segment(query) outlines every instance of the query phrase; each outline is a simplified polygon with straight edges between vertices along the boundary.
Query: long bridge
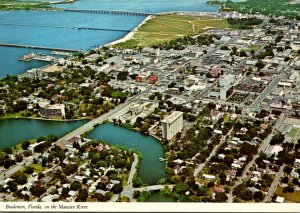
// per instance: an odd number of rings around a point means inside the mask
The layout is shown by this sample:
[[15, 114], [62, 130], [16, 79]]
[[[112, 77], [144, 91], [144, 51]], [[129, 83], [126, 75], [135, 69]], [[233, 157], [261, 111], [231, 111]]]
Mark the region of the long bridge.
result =
[[58, 48], [50, 47], [38, 46], [28, 45], [16, 44], [4, 43], [0, 43], [0, 46], [9, 47], [26, 48], [33, 49], [48, 50], [57, 51], [68, 52], [72, 52], [77, 53], [75, 52], [80, 52], [80, 50], [70, 49]]
[[27, 24], [9, 23], [4, 22], [0, 22], [0, 25], [16, 26], [27, 27], [33, 27], [50, 28], [57, 28], [70, 29], [87, 30], [91, 30], [106, 31], [110, 31], [125, 32], [127, 33], [131, 31], [132, 30], [120, 29], [102, 28], [91, 27], [87, 27], [81, 26], [83, 27], [78, 26], [78, 27], [67, 26], [49, 25], [41, 25]]
[[127, 11], [110, 10], [92, 9], [64, 9], [64, 11], [69, 12], [86, 13], [103, 14], [121, 15], [136, 16], [143, 16], [156, 15], [158, 14], [152, 13], [139, 12]]

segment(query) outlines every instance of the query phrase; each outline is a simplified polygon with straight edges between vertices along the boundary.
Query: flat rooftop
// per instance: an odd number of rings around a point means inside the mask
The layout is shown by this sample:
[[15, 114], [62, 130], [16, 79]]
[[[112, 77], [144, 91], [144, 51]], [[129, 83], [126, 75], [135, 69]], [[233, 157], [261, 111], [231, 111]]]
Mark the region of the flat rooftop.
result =
[[174, 112], [170, 114], [170, 115], [163, 119], [165, 120], [161, 121], [164, 123], [170, 123], [174, 122], [177, 118], [183, 115], [183, 112], [178, 111], [174, 111]]

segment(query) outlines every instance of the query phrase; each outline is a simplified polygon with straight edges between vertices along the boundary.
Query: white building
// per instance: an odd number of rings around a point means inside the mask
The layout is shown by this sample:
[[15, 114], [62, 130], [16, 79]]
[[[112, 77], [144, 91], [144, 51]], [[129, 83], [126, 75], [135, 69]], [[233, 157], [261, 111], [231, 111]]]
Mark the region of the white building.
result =
[[39, 110], [42, 117], [49, 118], [65, 118], [65, 105], [63, 104], [54, 104], [52, 105], [47, 102], [40, 102], [39, 105]]
[[177, 111], [175, 111], [167, 117], [162, 121], [162, 137], [168, 140], [170, 140], [179, 132], [183, 129], [183, 112]]

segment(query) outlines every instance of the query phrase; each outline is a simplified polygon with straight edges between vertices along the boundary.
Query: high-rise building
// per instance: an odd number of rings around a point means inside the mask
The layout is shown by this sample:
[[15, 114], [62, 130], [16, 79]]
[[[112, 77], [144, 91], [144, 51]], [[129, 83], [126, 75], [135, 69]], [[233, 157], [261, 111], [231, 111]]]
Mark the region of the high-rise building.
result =
[[162, 121], [162, 137], [168, 140], [171, 140], [177, 133], [182, 131], [183, 127], [183, 112], [177, 111], [175, 111], [168, 116]]

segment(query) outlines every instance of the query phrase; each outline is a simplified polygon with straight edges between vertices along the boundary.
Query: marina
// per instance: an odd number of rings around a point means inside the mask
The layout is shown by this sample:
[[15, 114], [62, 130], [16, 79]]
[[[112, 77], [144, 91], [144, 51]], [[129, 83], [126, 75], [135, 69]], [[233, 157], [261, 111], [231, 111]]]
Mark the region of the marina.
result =
[[43, 61], [50, 62], [55, 62], [59, 59], [58, 58], [51, 56], [43, 54], [33, 53], [35, 52], [31, 52], [23, 56], [18, 60], [22, 61], [26, 61], [27, 62], [33, 60]]

